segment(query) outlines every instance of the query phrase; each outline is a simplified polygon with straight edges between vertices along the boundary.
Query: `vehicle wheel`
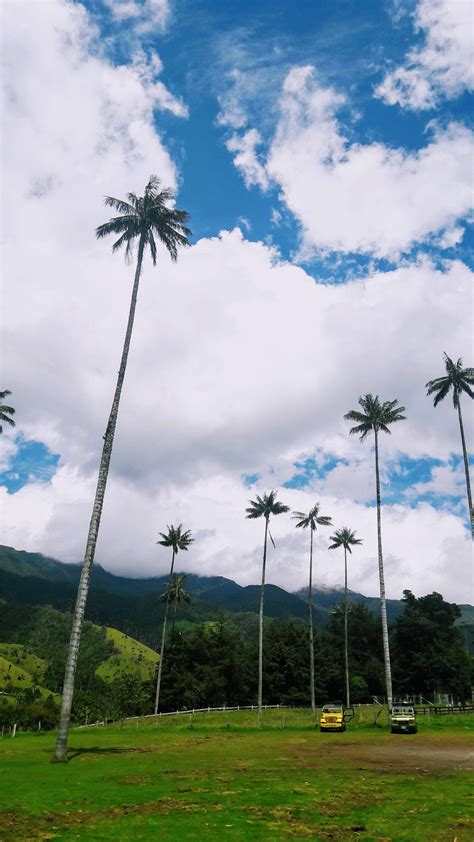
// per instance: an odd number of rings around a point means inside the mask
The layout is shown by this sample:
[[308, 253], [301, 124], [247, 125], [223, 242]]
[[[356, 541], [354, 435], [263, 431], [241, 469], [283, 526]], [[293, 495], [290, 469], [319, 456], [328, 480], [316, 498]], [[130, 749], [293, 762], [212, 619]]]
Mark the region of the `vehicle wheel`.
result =
[[416, 734], [418, 730], [417, 727], [415, 727], [412, 732], [412, 733]]
[[322, 734], [324, 729], [320, 727], [319, 729]]

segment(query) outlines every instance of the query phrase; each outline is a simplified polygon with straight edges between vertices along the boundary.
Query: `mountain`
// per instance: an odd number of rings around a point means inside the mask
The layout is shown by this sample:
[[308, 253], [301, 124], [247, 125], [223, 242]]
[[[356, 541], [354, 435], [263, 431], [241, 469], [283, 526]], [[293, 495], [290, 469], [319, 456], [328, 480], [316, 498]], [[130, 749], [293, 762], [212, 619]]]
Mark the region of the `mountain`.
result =
[[[332, 606], [336, 603], [340, 603], [343, 599], [343, 590], [335, 589], [323, 589], [317, 590], [313, 598], [313, 603], [316, 609], [326, 610], [330, 612]], [[380, 612], [380, 602], [378, 597], [368, 597], [362, 594], [348, 590], [348, 602], [363, 604], [373, 613], [378, 615]], [[391, 623], [404, 612], [404, 603], [400, 600], [386, 599], [388, 621]], [[295, 595], [302, 599], [307, 600], [307, 589], [302, 587]]]
[[[0, 596], [11, 601], [50, 604], [59, 609], [69, 611], [73, 608], [80, 571], [80, 564], [65, 564], [55, 559], [36, 553], [18, 551], [11, 547], [0, 546]], [[87, 615], [92, 621], [123, 627], [123, 623], [128, 621], [133, 628], [140, 617], [148, 625], [145, 615], [153, 616], [155, 626], [157, 615], [157, 595], [163, 592], [168, 580], [168, 575], [138, 579], [117, 576], [104, 570], [100, 565], [94, 563], [91, 579], [91, 588], [87, 605]], [[197, 612], [197, 621], [214, 618], [222, 610], [234, 613], [253, 613], [259, 611], [259, 586], [241, 586], [231, 580], [221, 576], [202, 576], [187, 573], [186, 590], [193, 595], [193, 606], [183, 608], [183, 616], [192, 619]], [[305, 618], [307, 609], [298, 597], [272, 584], [267, 584], [265, 591], [265, 615], [271, 617], [295, 616]]]
[[[86, 614], [87, 618], [100, 625], [113, 626], [156, 648], [163, 609], [157, 597], [164, 591], [169, 576], [138, 578], [118, 576], [107, 571], [98, 564], [94, 564]], [[53, 558], [0, 545], [0, 597], [11, 602], [50, 605], [62, 611], [73, 611], [81, 564], [66, 564]], [[259, 585], [243, 586], [222, 576], [200, 576], [189, 572], [185, 586], [194, 599], [191, 605], [179, 608], [180, 623], [186, 624], [214, 620], [223, 612], [239, 615], [255, 615], [259, 609]], [[290, 616], [305, 619], [307, 615], [306, 588], [290, 593], [272, 583], [265, 586], [265, 615], [270, 618]], [[338, 589], [314, 589], [315, 624], [321, 628], [328, 623], [332, 606], [342, 601], [342, 591]], [[380, 609], [378, 598], [349, 591], [350, 601], [365, 604], [377, 617]], [[387, 600], [388, 621], [392, 622], [405, 610], [402, 600]], [[474, 610], [472, 606], [461, 605], [462, 622], [471, 625]]]

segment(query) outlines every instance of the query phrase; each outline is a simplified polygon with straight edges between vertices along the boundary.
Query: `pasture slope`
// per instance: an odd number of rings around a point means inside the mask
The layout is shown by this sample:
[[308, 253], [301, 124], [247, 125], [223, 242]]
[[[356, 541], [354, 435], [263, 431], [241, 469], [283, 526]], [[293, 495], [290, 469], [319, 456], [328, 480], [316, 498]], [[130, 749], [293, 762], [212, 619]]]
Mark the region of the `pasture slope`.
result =
[[100, 664], [96, 671], [97, 676], [107, 682], [112, 681], [122, 675], [137, 675], [142, 682], [152, 679], [155, 674], [159, 656], [152, 650], [140, 642], [114, 628], [106, 627], [106, 638], [114, 643], [115, 653]]
[[73, 729], [70, 745], [70, 761], [67, 766], [49, 764], [55, 734], [20, 734], [0, 740], [0, 769], [1, 791], [0, 838], [12, 842], [43, 840], [98, 842], [109, 840], [159, 840], [163, 842], [206, 840], [269, 840], [359, 840], [369, 842], [472, 842], [474, 833], [472, 773], [474, 769], [474, 719], [472, 715], [420, 718], [417, 736], [392, 736], [386, 727], [375, 727], [373, 709], [362, 709], [345, 734], [320, 734], [307, 710], [265, 710], [262, 728], [257, 731], [254, 712], [220, 713], [129, 721], [123, 726]]

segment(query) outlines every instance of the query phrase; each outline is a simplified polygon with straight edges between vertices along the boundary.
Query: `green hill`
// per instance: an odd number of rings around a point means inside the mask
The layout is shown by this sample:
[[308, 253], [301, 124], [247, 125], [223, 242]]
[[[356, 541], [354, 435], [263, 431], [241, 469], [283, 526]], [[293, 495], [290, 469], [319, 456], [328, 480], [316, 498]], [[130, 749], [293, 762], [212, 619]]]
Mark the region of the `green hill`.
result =
[[[11, 697], [26, 690], [33, 689], [37, 690], [43, 699], [55, 694], [50, 690], [39, 683], [38, 676], [43, 676], [47, 665], [45, 661], [32, 654], [23, 646], [16, 644], [0, 644], [0, 690]], [[29, 666], [29, 671], [20, 664]]]
[[147, 646], [113, 628], [107, 627], [106, 632], [107, 639], [113, 643], [115, 651], [113, 655], [103, 661], [95, 671], [97, 676], [107, 683], [123, 675], [134, 675], [139, 677], [141, 681], [151, 680], [155, 674], [159, 656]]

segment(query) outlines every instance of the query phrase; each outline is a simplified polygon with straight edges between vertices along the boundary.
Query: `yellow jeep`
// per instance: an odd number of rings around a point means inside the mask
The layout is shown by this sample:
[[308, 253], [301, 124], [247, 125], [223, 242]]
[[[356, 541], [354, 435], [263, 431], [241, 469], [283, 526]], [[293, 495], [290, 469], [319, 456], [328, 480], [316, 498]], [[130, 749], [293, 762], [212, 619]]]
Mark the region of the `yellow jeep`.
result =
[[325, 704], [322, 709], [319, 724], [320, 732], [332, 731], [343, 732], [346, 730], [346, 723], [350, 721], [354, 718], [354, 711], [352, 707], [346, 709], [341, 703]]

